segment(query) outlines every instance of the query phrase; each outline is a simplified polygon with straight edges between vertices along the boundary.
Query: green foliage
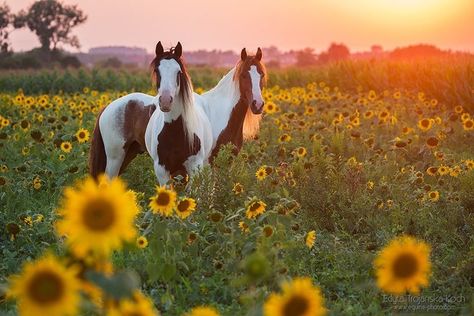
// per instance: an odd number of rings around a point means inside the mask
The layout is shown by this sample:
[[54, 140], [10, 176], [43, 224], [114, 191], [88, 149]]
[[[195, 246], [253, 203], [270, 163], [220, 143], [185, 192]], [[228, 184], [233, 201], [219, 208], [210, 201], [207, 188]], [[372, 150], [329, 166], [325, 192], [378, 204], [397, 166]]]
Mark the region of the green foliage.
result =
[[[463, 129], [461, 117], [453, 117], [448, 104], [427, 105], [414, 93], [405, 90], [398, 99], [393, 96], [393, 90], [370, 99], [367, 93], [347, 92], [320, 83], [287, 89], [272, 87], [264, 91], [265, 100], [279, 106], [280, 112], [264, 115], [258, 139], [247, 141], [238, 155], [233, 155], [231, 146], [222, 147], [212, 166], [206, 166], [195, 175], [187, 187], [174, 184], [180, 197], [190, 197], [196, 200], [197, 210], [184, 220], [177, 217], [163, 218], [148, 211], [148, 200], [154, 194], [155, 176], [150, 158], [141, 154], [127, 169], [122, 177], [136, 193], [142, 212], [137, 220], [137, 229], [150, 243], [143, 249], [130, 245], [112, 256], [117, 272], [113, 277], [90, 273], [87, 277], [114, 298], [127, 295], [138, 286], [151, 298], [164, 315], [180, 315], [195, 305], [209, 304], [217, 307], [223, 315], [259, 315], [263, 303], [270, 293], [277, 290], [281, 281], [296, 276], [310, 276], [321, 289], [331, 315], [377, 315], [397, 313], [399, 305], [384, 301], [383, 293], [375, 286], [373, 263], [376, 253], [394, 237], [404, 234], [415, 236], [431, 244], [433, 272], [429, 287], [423, 290], [422, 297], [443, 297], [447, 295], [463, 295], [467, 300], [455, 306], [456, 312], [468, 314], [473, 294], [474, 223], [473, 202], [474, 175], [468, 162], [474, 158], [472, 146], [473, 131]], [[18, 272], [22, 262], [39, 257], [44, 251], [63, 252], [63, 242], [54, 232], [55, 212], [64, 188], [86, 175], [89, 143], [79, 143], [74, 135], [80, 127], [92, 131], [98, 109], [124, 93], [115, 91], [99, 92], [89, 88], [138, 86], [149, 82], [131, 74], [104, 70], [85, 71], [64, 72], [64, 79], [55, 83], [72, 90], [87, 88], [80, 93], [34, 96], [6, 93], [0, 95], [0, 151], [0, 292], [10, 275]], [[246, 217], [247, 205], [256, 199], [266, 203], [265, 212], [255, 218]], [[201, 69], [202, 77], [196, 77], [207, 85], [215, 84], [213, 70]], [[274, 74], [284, 87], [286, 78], [297, 78], [296, 69]], [[435, 122], [429, 131], [421, 131], [417, 126], [418, 119], [427, 117]], [[449, 169], [448, 174], [427, 175], [426, 168], [444, 165]], [[316, 243], [310, 250], [305, 244], [305, 237], [310, 230], [316, 230]], [[34, 73], [45, 81], [62, 78], [58, 72]], [[13, 302], [0, 304], [1, 313], [15, 313]], [[58, 145], [63, 141], [69, 141], [73, 144], [71, 153], [63, 153]], [[426, 139], [435, 135], [440, 142], [436, 148], [427, 148]], [[267, 178], [258, 181], [254, 173], [263, 166], [267, 171]], [[292, 137], [287, 143], [278, 140], [283, 132]], [[429, 199], [430, 190], [441, 194], [438, 200]], [[232, 191], [236, 182], [243, 186], [243, 192]], [[94, 307], [83, 307], [84, 315], [93, 313]], [[40, 80], [25, 81], [25, 85], [42, 84]], [[306, 154], [298, 156], [297, 148], [306, 148]], [[378, 117], [387, 110], [390, 120]], [[375, 113], [369, 118], [363, 118], [367, 110]], [[352, 120], [357, 114], [361, 117], [358, 124]], [[315, 114], [307, 114], [308, 107], [314, 108]], [[404, 141], [406, 146], [396, 147], [399, 141]]]

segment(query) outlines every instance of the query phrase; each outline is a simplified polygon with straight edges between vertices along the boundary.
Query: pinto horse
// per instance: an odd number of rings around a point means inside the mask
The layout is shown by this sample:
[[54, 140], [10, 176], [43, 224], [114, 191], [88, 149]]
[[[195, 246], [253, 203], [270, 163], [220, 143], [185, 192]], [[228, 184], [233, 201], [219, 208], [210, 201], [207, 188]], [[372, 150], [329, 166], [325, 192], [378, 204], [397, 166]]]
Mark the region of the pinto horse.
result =
[[[164, 53], [162, 47], [157, 46], [155, 59], [151, 62], [158, 92], [161, 112], [155, 111], [150, 117], [145, 134], [145, 142], [148, 152], [153, 159], [155, 173], [160, 184], [165, 184], [176, 175], [190, 175], [208, 162], [212, 144], [212, 134], [209, 120], [203, 110], [194, 104], [193, 91], [192, 85], [181, 58], [181, 47], [179, 43], [179, 55], [176, 50]], [[175, 73], [175, 79], [170, 81], [164, 80], [164, 73]], [[163, 98], [173, 96], [170, 102], [164, 102]]]
[[213, 142], [211, 154], [209, 158], [210, 162], [214, 159], [221, 147], [228, 143], [234, 144], [234, 153], [238, 153], [242, 146], [244, 139], [254, 138], [258, 131], [261, 114], [263, 110], [264, 102], [261, 91], [266, 81], [266, 71], [262, 61], [262, 50], [258, 48], [257, 53], [253, 56], [248, 56], [245, 47], [241, 52], [241, 58], [237, 65], [224, 76], [215, 87], [202, 95], [194, 94], [196, 104], [203, 109], [209, 119], [212, 128]]
[[[209, 126], [209, 122], [201, 110], [195, 108], [192, 97], [193, 90], [189, 76], [182, 60], [182, 47], [179, 41], [176, 47], [165, 52], [161, 43], [157, 43], [155, 50], [156, 55], [151, 64], [153, 78], [157, 88], [157, 95], [153, 96], [141, 93], [133, 93], [120, 98], [114, 101], [101, 111], [97, 119], [92, 141], [89, 160], [89, 167], [91, 175], [95, 177], [104, 172], [111, 178], [116, 176], [123, 172], [129, 163], [139, 154], [148, 150], [154, 161], [156, 175], [160, 184], [165, 184], [171, 175], [178, 173], [182, 174], [202, 165], [209, 154], [211, 143], [211, 134]], [[155, 111], [158, 104], [161, 111]]]

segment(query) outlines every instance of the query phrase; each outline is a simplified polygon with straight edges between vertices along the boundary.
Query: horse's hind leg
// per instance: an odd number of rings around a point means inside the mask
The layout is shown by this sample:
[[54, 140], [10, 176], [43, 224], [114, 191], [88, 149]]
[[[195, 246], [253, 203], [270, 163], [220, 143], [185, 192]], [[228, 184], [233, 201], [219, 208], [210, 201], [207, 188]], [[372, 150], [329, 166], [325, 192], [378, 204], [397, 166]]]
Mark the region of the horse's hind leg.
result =
[[106, 172], [107, 175], [110, 179], [118, 176], [121, 168], [124, 157], [125, 156], [119, 156], [117, 157], [107, 157]]
[[125, 149], [125, 155], [118, 174], [122, 174], [126, 168], [135, 157], [139, 154], [143, 152], [143, 150], [141, 150], [140, 146], [136, 141], [129, 146]]
[[106, 156], [107, 160], [106, 164], [106, 168], [105, 172], [110, 179], [111, 179], [118, 176], [123, 162], [125, 157], [126, 152], [123, 147], [123, 146], [116, 145], [114, 146], [106, 146]]

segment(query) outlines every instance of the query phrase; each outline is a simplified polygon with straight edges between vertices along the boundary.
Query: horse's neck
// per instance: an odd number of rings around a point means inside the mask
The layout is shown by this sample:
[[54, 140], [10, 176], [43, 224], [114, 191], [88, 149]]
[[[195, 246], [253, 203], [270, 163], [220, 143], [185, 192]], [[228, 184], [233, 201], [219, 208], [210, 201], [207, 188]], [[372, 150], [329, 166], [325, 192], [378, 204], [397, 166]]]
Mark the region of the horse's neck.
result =
[[[231, 118], [231, 115], [235, 107], [243, 102], [239, 102], [241, 96], [239, 91], [238, 82], [234, 81], [235, 67], [225, 75], [213, 89], [202, 95], [204, 102], [204, 109], [209, 118], [212, 128], [214, 139], [215, 141], [219, 135], [228, 125]], [[243, 113], [244, 117], [242, 117], [242, 123], [246, 113]]]
[[184, 107], [184, 105], [181, 100], [176, 100], [172, 106], [170, 111], [168, 112], [163, 112], [164, 121], [169, 123], [170, 122], [177, 120], [179, 117], [183, 115]]

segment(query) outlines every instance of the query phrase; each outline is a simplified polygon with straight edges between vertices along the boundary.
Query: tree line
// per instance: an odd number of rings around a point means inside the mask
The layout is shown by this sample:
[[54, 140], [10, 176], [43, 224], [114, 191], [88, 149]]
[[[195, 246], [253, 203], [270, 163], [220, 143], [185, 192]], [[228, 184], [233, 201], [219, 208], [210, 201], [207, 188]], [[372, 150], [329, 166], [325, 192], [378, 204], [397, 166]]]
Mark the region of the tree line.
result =
[[[73, 29], [87, 20], [87, 15], [75, 5], [68, 5], [56, 0], [38, 0], [25, 10], [20, 10], [17, 14], [12, 13], [10, 8], [6, 3], [0, 4], [0, 56], [2, 56], [2, 62], [0, 62], [0, 67], [5, 68], [24, 68], [21, 66], [34, 66], [30, 63], [37, 63], [40, 67], [42, 62], [53, 62], [68, 63], [73, 66], [78, 63], [78, 60], [61, 53], [59, 45], [80, 48], [79, 38], [71, 33]], [[27, 28], [37, 36], [41, 45], [40, 48], [25, 54], [14, 55], [9, 39], [9, 35], [13, 30]]]

